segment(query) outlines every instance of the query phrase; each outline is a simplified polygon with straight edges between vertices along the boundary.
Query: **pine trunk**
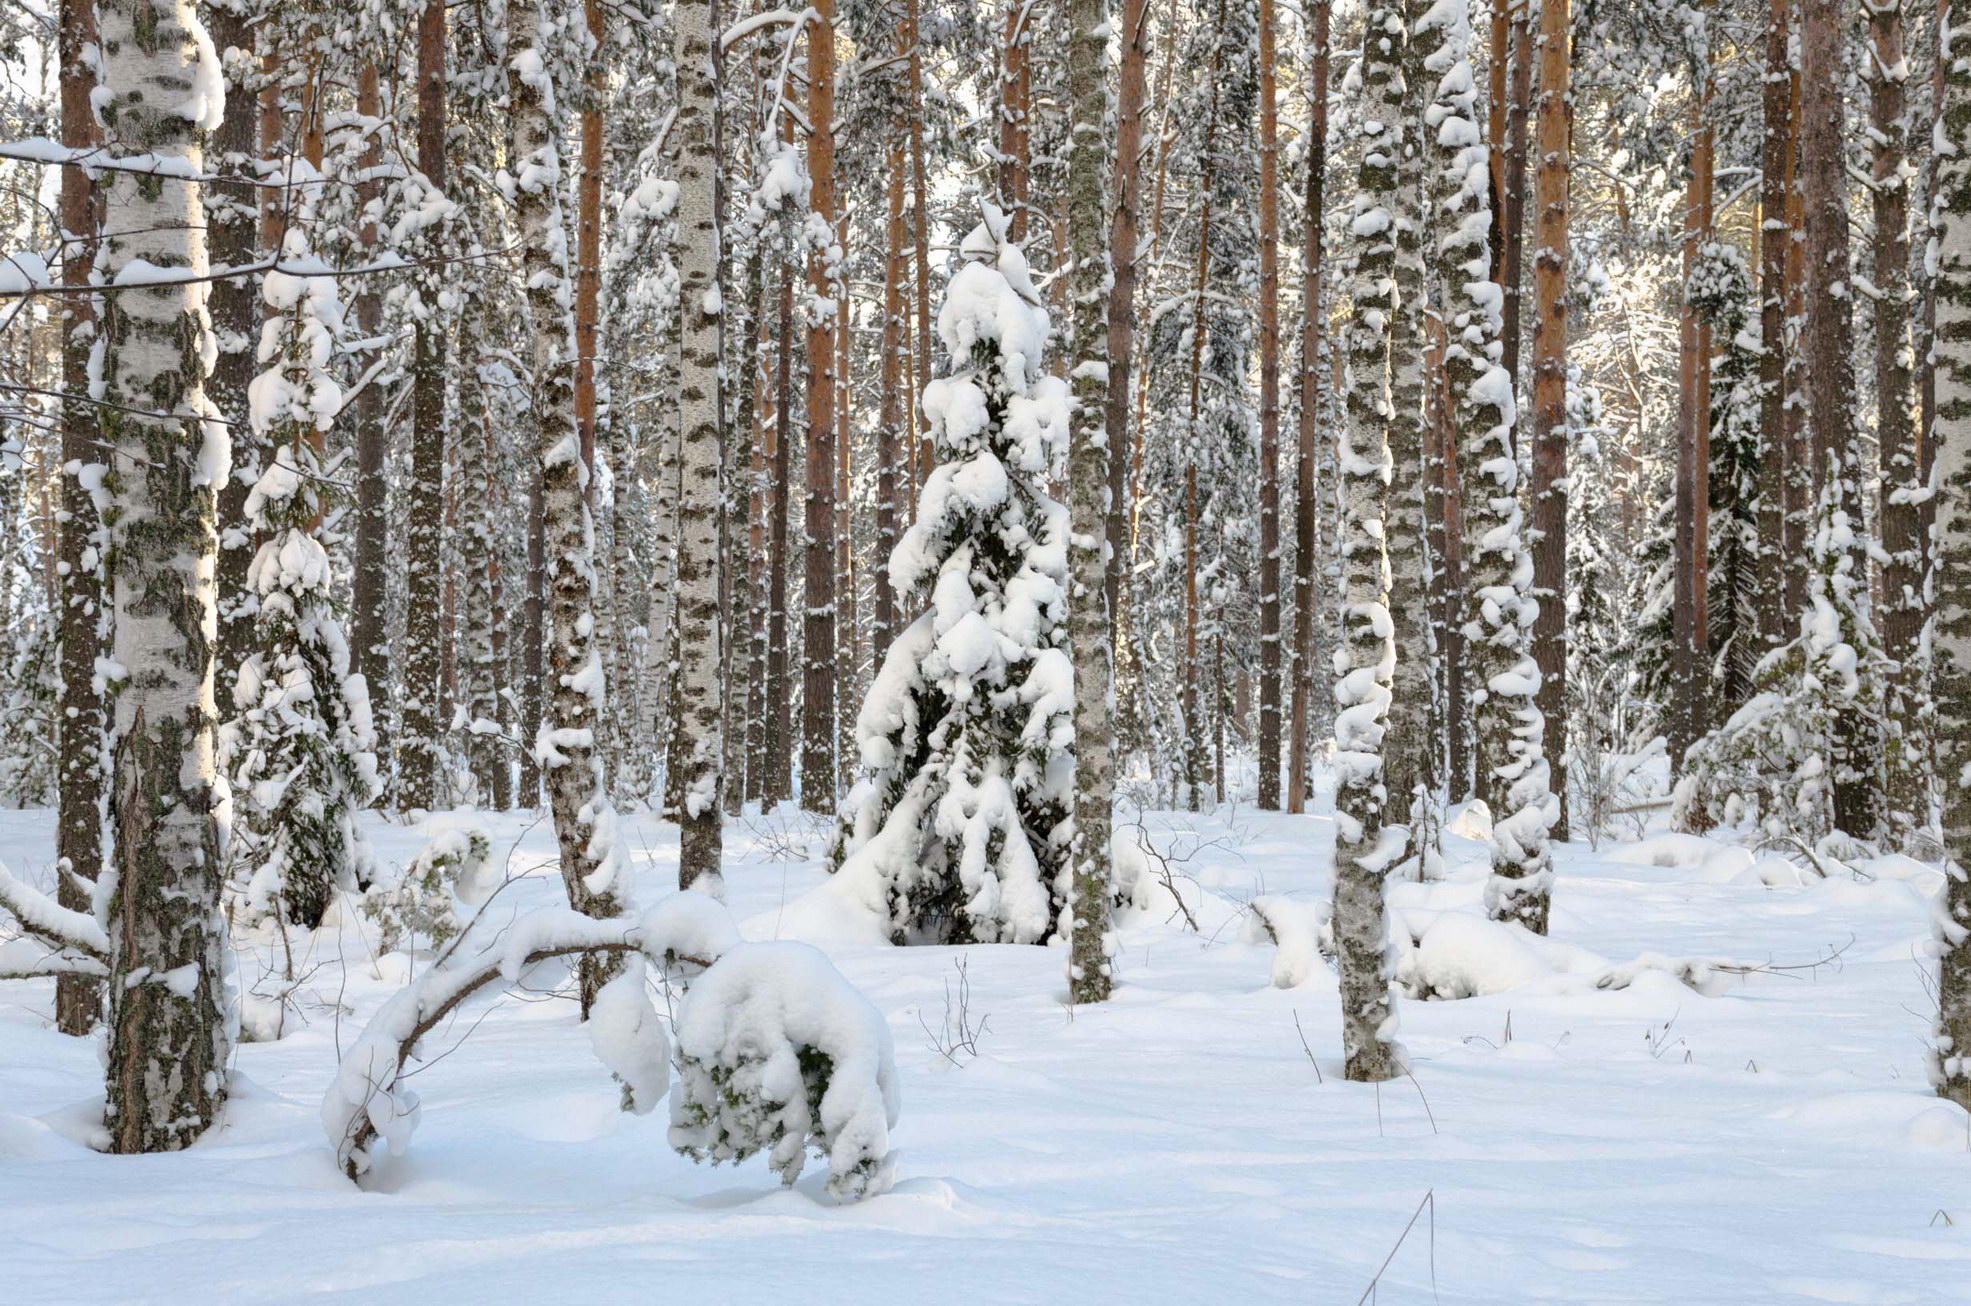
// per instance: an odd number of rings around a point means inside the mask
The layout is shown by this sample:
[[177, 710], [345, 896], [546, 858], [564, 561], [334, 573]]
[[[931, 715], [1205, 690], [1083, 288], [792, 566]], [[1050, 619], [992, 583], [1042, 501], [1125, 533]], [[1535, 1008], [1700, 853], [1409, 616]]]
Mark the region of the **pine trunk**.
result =
[[[61, 474], [57, 546], [61, 698], [58, 725], [57, 897], [61, 907], [84, 912], [91, 907], [84, 883], [97, 880], [103, 861], [103, 787], [104, 706], [93, 682], [104, 633], [99, 513], [78, 469], [102, 464], [95, 408], [74, 401], [63, 404], [60, 417]], [[89, 55], [97, 41], [94, 0], [65, 0], [60, 8], [59, 51], [62, 144], [83, 150], [99, 145], [100, 133], [90, 99], [97, 77]], [[96, 186], [81, 168], [61, 169], [60, 218], [65, 238], [61, 282], [70, 288], [89, 284], [99, 236]], [[72, 291], [61, 298], [62, 390], [77, 397], [89, 393], [89, 356], [96, 332], [96, 311], [90, 295]], [[103, 997], [101, 983], [87, 976], [63, 975], [56, 980], [56, 1026], [67, 1035], [87, 1035], [99, 1021]]]
[[[1864, 576], [1866, 564], [1859, 542], [1863, 529], [1855, 402], [1846, 158], [1844, 149], [1845, 17], [1835, 6], [1804, 4], [1801, 29], [1802, 75], [1802, 186], [1805, 217], [1806, 317], [1801, 350], [1808, 397], [1809, 442], [1816, 478], [1816, 503], [1827, 503], [1846, 518], [1854, 541], [1818, 540], [1820, 551], [1845, 550], [1850, 555], [1843, 563], [1824, 558], [1820, 570]], [[1878, 815], [1879, 757], [1872, 711], [1851, 694], [1837, 694], [1833, 709], [1831, 751], [1834, 825], [1859, 839], [1873, 836]], [[1842, 621], [1861, 620], [1862, 595], [1850, 595]], [[1842, 635], [1860, 651], [1851, 628]]]
[[1798, 562], [1785, 551], [1785, 502], [1788, 473], [1786, 458], [1787, 252], [1792, 236], [1787, 217], [1793, 139], [1790, 93], [1790, 0], [1770, 0], [1762, 100], [1763, 123], [1761, 169], [1759, 258], [1761, 270], [1761, 435], [1758, 525], [1761, 566], [1757, 624], [1762, 648], [1770, 650], [1788, 641], [1791, 612], [1785, 601], [1786, 575]]
[[[846, 274], [828, 249], [812, 249], [809, 254], [810, 325], [807, 332], [805, 558], [803, 657], [802, 807], [813, 812], [832, 812], [836, 795], [836, 546], [835, 531], [836, 312], [839, 279]], [[834, 0], [818, 0], [807, 29], [808, 123], [808, 163], [811, 209], [823, 230], [834, 231], [836, 210], [834, 118], [835, 110]]]
[[[218, 626], [215, 648], [215, 699], [221, 711], [231, 716], [235, 673], [256, 646], [256, 602], [247, 583], [247, 571], [258, 545], [246, 521], [245, 502], [262, 465], [264, 443], [248, 424], [247, 388], [254, 374], [261, 315], [255, 277], [214, 281], [207, 297], [216, 354], [206, 392], [220, 414], [232, 422], [232, 474], [216, 496], [220, 541], [215, 576]], [[257, 25], [229, 6], [208, 5], [209, 31], [217, 49], [238, 48], [244, 55], [229, 68], [222, 118], [210, 142], [212, 170], [222, 176], [253, 175], [258, 159], [273, 160], [280, 119], [277, 111], [268, 125], [259, 118], [253, 90]], [[207, 244], [211, 260], [222, 267], [251, 264], [263, 251], [256, 230], [263, 206], [269, 215], [275, 212], [274, 192], [254, 187], [219, 184], [206, 188]], [[256, 129], [266, 134], [256, 152]]]
[[[908, 231], [905, 218], [906, 156], [908, 142], [905, 133], [898, 129], [886, 150], [884, 281], [875, 517], [873, 607], [871, 625], [872, 668], [881, 667], [897, 628], [897, 600], [888, 578], [888, 563], [899, 536], [899, 466], [906, 453], [905, 413], [909, 402], [904, 390], [914, 378], [906, 374], [905, 342], [907, 335], [905, 288]], [[899, 28], [899, 41], [907, 40], [907, 29]]]
[[196, 124], [182, 111], [198, 73], [201, 34], [190, 3], [108, 0], [99, 11], [104, 110], [115, 154], [159, 159], [157, 172], [116, 171], [106, 174], [103, 281], [116, 286], [127, 269], [181, 270], [194, 281], [121, 288], [102, 297], [102, 391], [101, 434], [112, 450], [109, 566], [115, 615], [111, 657], [123, 671], [114, 701], [117, 744], [112, 803], [114, 887], [109, 908], [110, 958], [105, 1123], [113, 1153], [168, 1151], [189, 1146], [215, 1122], [226, 1098], [231, 1042], [226, 995], [227, 939], [220, 909], [222, 867], [215, 811], [221, 794], [214, 756], [213, 624], [215, 620], [216, 484], [227, 473], [224, 447], [203, 427], [206, 323], [204, 216], [197, 185], [175, 178], [203, 170], [199, 134], [212, 128], [217, 103], [200, 105]]
[[789, 672], [788, 559], [792, 494], [791, 473], [795, 268], [790, 261], [782, 265], [775, 337], [775, 408], [769, 472], [766, 667], [765, 775], [762, 785], [762, 804], [768, 808], [793, 796], [792, 775], [793, 736], [791, 711], [792, 691]]
[[1883, 556], [1879, 629], [1892, 668], [1883, 718], [1887, 736], [1884, 805], [1896, 849], [1918, 851], [1918, 832], [1929, 824], [1929, 745], [1925, 735], [1925, 689], [1920, 640], [1925, 617], [1920, 501], [1924, 496], [1922, 436], [1914, 421], [1915, 383], [1910, 325], [1909, 185], [1906, 174], [1909, 128], [1902, 0], [1879, 0], [1866, 6], [1872, 55], [1866, 65], [1870, 94], [1870, 139], [1873, 145], [1873, 251], [1876, 423], [1882, 493], [1879, 518]]
[[[1568, 441], [1566, 403], [1569, 225], [1571, 25], [1569, 0], [1544, 0], [1540, 13], [1534, 277], [1535, 315], [1532, 346], [1532, 474], [1530, 487], [1535, 590], [1540, 607], [1533, 628], [1535, 657], [1540, 671], [1539, 707], [1545, 722], [1544, 748], [1559, 807], [1553, 833], [1563, 841], [1567, 838], [1566, 579]], [[1527, 903], [1520, 918], [1538, 934], [1546, 931], [1548, 903], [1543, 895]]]
[[[444, 269], [425, 269], [416, 276], [419, 303], [412, 324], [411, 455], [404, 562], [412, 575], [430, 579], [448, 574], [443, 555], [446, 460], [446, 330], [439, 299], [447, 281]], [[445, 753], [441, 733], [446, 724], [440, 716], [444, 651], [441, 605], [428, 600], [406, 604], [401, 707], [399, 806], [408, 811], [436, 809], [444, 800]], [[422, 11], [418, 30], [417, 143], [418, 167], [432, 189], [442, 192], [446, 178], [446, 10], [443, 0], [428, 0]]]
[[[1667, 750], [1673, 775], [1680, 773], [1686, 750], [1709, 729], [1712, 674], [1708, 623], [1710, 419], [1709, 360], [1712, 334], [1685, 293], [1680, 312], [1679, 417], [1674, 512], [1674, 584], [1672, 608], [1671, 695], [1668, 710]], [[1685, 196], [1682, 265], [1686, 286], [1711, 236], [1713, 137], [1707, 119], [1710, 91], [1708, 69], [1703, 85], [1695, 90], [1691, 104], [1692, 152]]]

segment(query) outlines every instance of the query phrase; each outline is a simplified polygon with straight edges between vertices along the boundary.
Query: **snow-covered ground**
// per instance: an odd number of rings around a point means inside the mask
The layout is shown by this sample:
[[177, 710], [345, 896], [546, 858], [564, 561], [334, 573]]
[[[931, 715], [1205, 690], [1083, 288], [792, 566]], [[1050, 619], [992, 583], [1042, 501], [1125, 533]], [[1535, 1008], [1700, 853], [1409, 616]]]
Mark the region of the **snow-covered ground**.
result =
[[[695, 1301], [1356, 1303], [1388, 1258], [1378, 1302], [1949, 1303], [1971, 1300], [1971, 1119], [1929, 1095], [1923, 1068], [1931, 1008], [1921, 956], [1936, 873], [1896, 859], [1873, 865], [1874, 880], [1794, 884], [1778, 865], [1677, 835], [1560, 853], [1551, 948], [1479, 925], [1479, 845], [1455, 839], [1445, 882], [1394, 888], [1401, 926], [1425, 938], [1405, 972], [1483, 997], [1398, 1004], [1415, 1078], [1374, 1087], [1341, 1080], [1335, 977], [1323, 964], [1292, 965], [1326, 895], [1330, 820], [1223, 809], [1210, 817], [1147, 816], [1201, 928], [1161, 905], [1126, 920], [1115, 1001], [1071, 1011], [1060, 950], [1018, 946], [896, 949], [873, 943], [818, 870], [819, 840], [791, 815], [728, 826], [729, 902], [745, 936], [817, 942], [889, 1018], [903, 1088], [896, 1188], [857, 1206], [830, 1202], [821, 1165], [784, 1191], [759, 1157], [736, 1168], [697, 1166], [667, 1146], [664, 1114], [627, 1116], [567, 1001], [536, 989], [478, 1000], [430, 1042], [413, 1081], [425, 1113], [414, 1146], [363, 1192], [337, 1173], [317, 1117], [337, 1054], [404, 973], [399, 956], [377, 975], [355, 929], [324, 930], [303, 970], [298, 1033], [240, 1047], [227, 1123], [186, 1154], [119, 1159], [86, 1147], [99, 1088], [95, 1047], [51, 1030], [51, 984], [0, 983], [0, 1302], [289, 1301], [303, 1294], [369, 1303]], [[548, 826], [519, 814], [489, 823], [513, 869], [537, 872], [495, 899], [497, 913], [557, 901]], [[0, 811], [0, 861], [45, 886], [53, 853], [50, 813]], [[625, 823], [645, 903], [675, 882], [675, 831], [649, 820]], [[377, 823], [371, 834], [385, 861], [408, 862], [427, 833]], [[1288, 956], [1259, 940], [1245, 902], [1272, 894]], [[1708, 996], [1676, 976], [1689, 960], [1745, 965], [1692, 973]], [[1276, 961], [1306, 977], [1296, 988], [1271, 987]], [[957, 1033], [962, 983], [971, 1035]]]

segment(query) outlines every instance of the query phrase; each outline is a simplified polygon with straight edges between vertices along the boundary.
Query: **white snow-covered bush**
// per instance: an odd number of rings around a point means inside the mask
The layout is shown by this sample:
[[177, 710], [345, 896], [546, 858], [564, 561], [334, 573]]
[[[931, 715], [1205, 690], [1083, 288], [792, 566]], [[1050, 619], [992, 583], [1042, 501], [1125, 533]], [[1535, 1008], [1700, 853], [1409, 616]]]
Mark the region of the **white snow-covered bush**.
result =
[[671, 1142], [679, 1151], [700, 1160], [739, 1161], [765, 1149], [771, 1166], [789, 1186], [798, 1178], [810, 1148], [829, 1162], [828, 1192], [851, 1201], [875, 1194], [889, 1186], [889, 1131], [898, 1118], [899, 1098], [890, 1031], [881, 1013], [838, 973], [822, 952], [806, 944], [782, 941], [739, 945], [693, 983], [678, 1013], [676, 1032], [679, 1082], [672, 1104]]
[[847, 1201], [875, 1195], [888, 1187], [892, 1154], [887, 1138], [898, 1117], [899, 1093], [891, 1039], [886, 1019], [815, 948], [793, 942], [744, 944], [720, 902], [688, 891], [667, 897], [639, 916], [597, 920], [561, 907], [532, 912], [472, 953], [455, 947], [416, 981], [388, 998], [343, 1057], [322, 1102], [321, 1121], [340, 1168], [354, 1180], [373, 1170], [383, 1154], [402, 1155], [419, 1121], [422, 1107], [403, 1079], [423, 1040], [476, 992], [496, 982], [513, 983], [532, 965], [598, 951], [623, 956], [626, 967], [597, 993], [587, 1026], [592, 1050], [622, 1085], [624, 1109], [644, 1115], [662, 1101], [669, 1086], [673, 1038], [648, 995], [648, 966], [689, 982], [674, 1028], [678, 1077], [669, 1136], [674, 1147], [698, 1160], [738, 1161], [765, 1149], [786, 1183], [798, 1177], [809, 1148], [828, 1159], [830, 1192]]
[[377, 952], [395, 951], [408, 940], [414, 947], [420, 939], [433, 950], [441, 949], [464, 928], [457, 906], [481, 903], [491, 890], [486, 882], [491, 856], [491, 838], [482, 828], [444, 830], [429, 843], [393, 882], [375, 882], [358, 902], [360, 912], [378, 929]]
[[984, 204], [984, 221], [967, 238], [937, 323], [956, 370], [927, 386], [923, 401], [939, 454], [912, 525], [889, 558], [889, 580], [903, 600], [927, 609], [893, 642], [858, 718], [857, 738], [864, 775], [846, 802], [831, 862], [886, 914], [894, 942], [1043, 942], [1061, 932], [1066, 893], [1065, 839], [1072, 771], [1073, 674], [1065, 648], [1066, 511], [1043, 488], [1068, 432], [1068, 385], [1041, 369], [1049, 321], [1019, 248], [1007, 239], [1004, 215]]

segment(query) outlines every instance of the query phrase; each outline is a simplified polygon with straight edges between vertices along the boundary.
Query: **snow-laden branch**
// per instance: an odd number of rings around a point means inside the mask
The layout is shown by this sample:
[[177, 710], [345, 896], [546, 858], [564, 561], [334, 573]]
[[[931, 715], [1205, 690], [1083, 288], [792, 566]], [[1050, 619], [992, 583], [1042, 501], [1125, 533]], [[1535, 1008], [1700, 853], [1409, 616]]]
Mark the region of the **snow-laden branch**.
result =
[[744, 943], [722, 905], [701, 893], [683, 892], [662, 900], [641, 916], [599, 920], [560, 907], [523, 916], [492, 944], [461, 960], [456, 942], [430, 971], [387, 1001], [344, 1056], [322, 1104], [322, 1122], [341, 1169], [355, 1181], [375, 1167], [379, 1138], [389, 1154], [402, 1154], [419, 1119], [419, 1102], [402, 1083], [420, 1042], [474, 994], [498, 981], [511, 983], [540, 962], [595, 953], [613, 954], [627, 963], [594, 997], [586, 1026], [595, 1055], [621, 1082], [625, 1110], [646, 1114], [671, 1091], [672, 1042], [646, 991], [645, 967], [696, 977], [675, 1014], [677, 1085], [672, 1101], [669, 1142], [697, 1160], [738, 1161], [765, 1150], [784, 1183], [793, 1184], [809, 1151], [827, 1157], [831, 1194], [855, 1201], [887, 1189], [895, 1160], [888, 1141], [898, 1116], [899, 1099], [892, 1043], [886, 1018], [837, 972], [824, 953], [803, 943]]
[[70, 973], [106, 975], [110, 944], [102, 925], [92, 915], [62, 907], [49, 896], [17, 879], [0, 863], [0, 906], [13, 916], [24, 936], [0, 944], [0, 979], [19, 979]]
[[403, 1152], [420, 1116], [417, 1096], [402, 1087], [401, 1080], [422, 1039], [449, 1017], [466, 999], [496, 981], [514, 984], [527, 969], [546, 961], [589, 953], [642, 954], [661, 966], [709, 967], [738, 937], [722, 907], [704, 895], [680, 894], [665, 899], [641, 917], [597, 920], [565, 908], [539, 910], [516, 921], [501, 940], [466, 959], [435, 967], [387, 1000], [343, 1057], [322, 1105], [322, 1122], [340, 1168], [354, 1181], [374, 1166], [374, 1143], [381, 1137], [394, 1155]]
[[769, 28], [789, 24], [805, 24], [816, 15], [812, 8], [797, 11], [782, 9], [766, 11], [735, 23], [722, 34], [719, 41], [719, 48], [722, 53], [757, 32]]

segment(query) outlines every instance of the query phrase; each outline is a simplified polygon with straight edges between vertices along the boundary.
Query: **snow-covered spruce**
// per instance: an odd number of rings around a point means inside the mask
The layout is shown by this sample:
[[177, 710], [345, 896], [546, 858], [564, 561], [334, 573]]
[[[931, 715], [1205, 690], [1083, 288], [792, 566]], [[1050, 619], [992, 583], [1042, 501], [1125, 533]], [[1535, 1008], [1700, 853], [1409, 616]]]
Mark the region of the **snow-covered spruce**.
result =
[[622, 1086], [624, 1109], [645, 1115], [664, 1099], [668, 1086], [672, 1044], [646, 990], [647, 965], [690, 982], [675, 1023], [680, 1084], [673, 1102], [669, 1140], [680, 1151], [702, 1161], [742, 1160], [765, 1148], [783, 1181], [792, 1184], [811, 1148], [830, 1162], [829, 1192], [848, 1201], [875, 1195], [888, 1186], [891, 1130], [901, 1102], [887, 1021], [816, 949], [800, 943], [743, 943], [722, 904], [700, 893], [677, 893], [639, 916], [599, 921], [560, 907], [537, 911], [515, 921], [500, 938], [465, 956], [454, 947], [416, 981], [387, 1000], [347, 1051], [322, 1102], [321, 1121], [340, 1168], [354, 1180], [373, 1171], [385, 1154], [402, 1156], [420, 1119], [420, 1101], [402, 1081], [421, 1041], [478, 991], [496, 982], [513, 983], [539, 963], [601, 952], [620, 963], [618, 973], [593, 996], [587, 1030], [594, 1052]]
[[490, 895], [491, 837], [482, 828], [444, 830], [423, 849], [393, 882], [378, 878], [360, 900], [359, 909], [377, 930], [374, 946], [379, 953], [393, 951], [407, 943], [415, 948], [421, 940], [429, 949], [441, 949], [465, 927], [456, 905], [477, 905]]
[[[1937, 980], [1938, 1024], [1933, 1079], [1939, 1094], [1971, 1110], [1971, 356], [1961, 347], [1938, 350], [1935, 480], [1939, 493], [1934, 537], [1933, 610], [1929, 635], [1934, 661], [1936, 775], [1941, 789], [1947, 875], [1934, 912], [1940, 965]], [[1940, 36], [1945, 75], [1936, 139], [1938, 144], [1930, 256], [1935, 272], [1937, 340], [1962, 342], [1971, 331], [1971, 63], [1964, 37], [1951, 28]]]
[[1690, 748], [1676, 792], [1673, 819], [1679, 828], [1693, 830], [1750, 825], [1765, 842], [1792, 847], [1815, 859], [1825, 850], [1839, 856], [1850, 841], [1871, 837], [1873, 829], [1841, 830], [1837, 799], [1845, 770], [1853, 764], [1843, 746], [1842, 717], [1857, 713], [1873, 727], [1879, 716], [1889, 668], [1866, 610], [1864, 555], [1837, 485], [1830, 483], [1822, 494], [1810, 546], [1813, 568], [1807, 579], [1807, 611], [1801, 616], [1799, 636], [1763, 658], [1755, 672], [1752, 697], [1718, 728]]
[[1065, 931], [1065, 839], [1072, 771], [1073, 674], [1064, 648], [1067, 512], [1041, 488], [1068, 430], [1068, 387], [1041, 369], [1049, 323], [1019, 248], [1007, 240], [1005, 216], [986, 203], [983, 222], [968, 235], [937, 324], [956, 371], [931, 383], [923, 398], [940, 459], [921, 493], [916, 520], [890, 558], [889, 579], [901, 597], [929, 608], [892, 645], [857, 722], [857, 738], [865, 774], [844, 805], [834, 860], [846, 882], [886, 919], [895, 942], [1043, 942]]
[[1550, 883], [1548, 832], [1556, 812], [1543, 746], [1544, 722], [1536, 699], [1541, 676], [1528, 647], [1534, 617], [1532, 559], [1523, 542], [1512, 378], [1500, 364], [1502, 292], [1489, 278], [1490, 169], [1475, 117], [1475, 87], [1467, 52], [1471, 38], [1468, 0], [1438, 0], [1417, 25], [1412, 39], [1424, 48], [1422, 63], [1436, 88], [1426, 121], [1442, 155], [1434, 201], [1439, 225], [1436, 263], [1446, 318], [1446, 368], [1457, 438], [1463, 451], [1462, 487], [1468, 612], [1463, 630], [1473, 671], [1477, 793], [1494, 815], [1491, 842], [1492, 877], [1487, 887], [1488, 912], [1500, 919], [1544, 918]]
[[319, 925], [335, 893], [367, 881], [370, 858], [356, 819], [379, 788], [367, 683], [353, 674], [333, 595], [329, 556], [320, 537], [329, 478], [325, 476], [320, 444], [343, 400], [329, 366], [342, 314], [333, 277], [304, 275], [329, 269], [310, 257], [299, 230], [289, 232], [284, 259], [291, 272], [267, 272], [262, 293], [269, 310], [258, 355], [265, 368], [248, 387], [250, 422], [273, 454], [245, 502], [247, 520], [263, 539], [246, 577], [257, 601], [257, 648], [241, 665], [232, 693], [238, 716], [228, 731], [227, 746], [245, 846], [242, 901], [250, 917], [279, 914], [304, 929]]
[[1344, 337], [1350, 367], [1339, 453], [1341, 506], [1342, 634], [1335, 657], [1336, 833], [1333, 925], [1338, 957], [1346, 1073], [1352, 1081], [1380, 1081], [1398, 1074], [1403, 1059], [1395, 1040], [1384, 884], [1407, 844], [1408, 832], [1401, 824], [1386, 824], [1382, 753], [1395, 657], [1385, 537], [1391, 468], [1387, 426], [1391, 403], [1390, 346], [1397, 303], [1395, 223], [1389, 208], [1399, 192], [1398, 160], [1406, 108], [1401, 72], [1408, 35], [1398, 6], [1377, 0], [1368, 7], [1363, 55], [1350, 78], [1362, 101], [1363, 153], [1351, 229], [1354, 245], [1348, 290], [1353, 302]]
[[790, 1186], [798, 1177], [809, 1149], [829, 1160], [828, 1192], [850, 1201], [877, 1194], [890, 1186], [889, 1131], [897, 1122], [900, 1100], [889, 1027], [880, 1012], [838, 973], [823, 953], [804, 943], [781, 941], [737, 945], [690, 985], [676, 1022], [678, 1086], [672, 1101], [670, 1139], [676, 1149], [698, 1160], [739, 1161], [766, 1149], [771, 1167]]

